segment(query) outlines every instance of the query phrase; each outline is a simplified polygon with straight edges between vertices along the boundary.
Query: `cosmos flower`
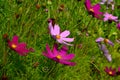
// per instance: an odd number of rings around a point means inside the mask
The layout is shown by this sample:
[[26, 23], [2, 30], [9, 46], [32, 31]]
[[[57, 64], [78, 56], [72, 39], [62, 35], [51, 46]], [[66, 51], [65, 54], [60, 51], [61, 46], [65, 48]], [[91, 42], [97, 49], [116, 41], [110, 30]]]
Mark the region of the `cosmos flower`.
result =
[[108, 68], [107, 65], [104, 70], [107, 74], [111, 76], [115, 76], [116, 74], [116, 69], [112, 69], [112, 67]]
[[50, 47], [48, 45], [47, 43], [46, 47], [46, 51], [43, 52], [43, 55], [50, 59], [51, 59], [59, 63], [70, 66], [74, 66], [76, 63], [68, 61], [73, 59], [75, 55], [71, 53], [72, 54], [67, 54], [67, 50], [69, 50], [65, 47], [67, 46], [61, 46], [63, 47], [59, 50], [58, 51], [58, 46], [55, 44], [54, 43], [53, 50], [50, 50]]
[[96, 39], [97, 44], [98, 43], [102, 43], [101, 42], [107, 43], [112, 46], [114, 46], [114, 43], [108, 39], [100, 37]]
[[58, 43], [59, 41], [59, 43], [71, 46], [73, 45], [66, 42], [73, 42], [74, 40], [74, 38], [67, 38], [68, 35], [69, 37], [70, 31], [66, 30], [62, 32], [60, 32], [60, 28], [59, 25], [54, 24], [54, 26], [52, 25], [52, 21], [50, 22], [48, 28], [49, 26], [50, 33], [53, 38], [57, 40]]
[[120, 30], [120, 22], [118, 23], [116, 24], [118, 25], [116, 25], [119, 30]]
[[101, 0], [100, 4], [106, 4], [108, 10], [108, 6], [111, 5], [112, 6], [112, 10], [114, 10], [114, 4], [113, 0]]
[[26, 43], [23, 42], [19, 43], [18, 41], [19, 37], [15, 35], [15, 37], [14, 35], [11, 41], [9, 39], [8, 41], [8, 45], [12, 50], [16, 51], [19, 55], [24, 56], [28, 54], [29, 52], [33, 52], [34, 50], [32, 48], [28, 49], [26, 47]]
[[108, 61], [111, 62], [112, 61], [111, 54], [109, 54], [109, 52], [105, 45], [103, 44], [98, 43], [98, 46], [100, 50], [101, 50]]
[[118, 17], [114, 16], [113, 15], [106, 12], [103, 16], [104, 16], [104, 20], [103, 18], [104, 22], [107, 21], [113, 21], [117, 22], [118, 21]]
[[100, 19], [103, 14], [104, 13], [100, 12], [100, 5], [99, 4], [93, 5], [92, 6], [90, 0], [86, 0], [85, 2], [85, 6], [89, 13], [90, 13], [95, 17]]

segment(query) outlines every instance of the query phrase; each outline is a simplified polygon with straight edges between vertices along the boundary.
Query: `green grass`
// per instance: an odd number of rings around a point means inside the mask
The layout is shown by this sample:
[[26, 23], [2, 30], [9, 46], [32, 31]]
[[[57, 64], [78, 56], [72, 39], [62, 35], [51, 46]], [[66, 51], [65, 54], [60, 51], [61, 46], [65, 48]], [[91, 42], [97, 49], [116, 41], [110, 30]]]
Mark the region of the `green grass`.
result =
[[[21, 0], [0, 0], [0, 29], [1, 27], [0, 34], [0, 48], [1, 46], [0, 55], [0, 74], [1, 78], [4, 73], [7, 76], [8, 80], [119, 80], [120, 76], [110, 77], [112, 76], [107, 75], [104, 71], [105, 66], [112, 66], [113, 68], [117, 68], [120, 64], [120, 53], [118, 49], [120, 46], [120, 44], [116, 42], [117, 41], [115, 40], [120, 38], [119, 34], [120, 34], [119, 30], [117, 30], [116, 25], [114, 22], [110, 24], [108, 22], [104, 22], [95, 18], [91, 17], [87, 12], [84, 5], [84, 0], [79, 1], [75, 0], [55, 0], [50, 4], [49, 5], [48, 0], [24, 0], [20, 3], [16, 2]], [[75, 41], [72, 43], [76, 46], [69, 46], [69, 53], [73, 53], [77, 56], [72, 60], [78, 64], [76, 66], [72, 67], [67, 66], [55, 63], [54, 61], [48, 59], [42, 55], [42, 51], [44, 51], [46, 43], [47, 43], [52, 47], [55, 41], [54, 40], [48, 33], [48, 25], [47, 20], [50, 18], [55, 18], [56, 22], [56, 23], [60, 25], [62, 31], [66, 30], [66, 29], [71, 31], [70, 37], [75, 37]], [[26, 42], [28, 46], [28, 47], [32, 47], [36, 50], [34, 51], [36, 52], [30, 53], [26, 56], [20, 56], [15, 52], [9, 49], [5, 40], [2, 38], [5, 33], [8, 34], [9, 38], [12, 39], [12, 38], [15, 34], [19, 36], [20, 37], [19, 41], [22, 42]], [[101, 36], [105, 38], [108, 38], [113, 41], [115, 45], [114, 47], [108, 46], [106, 47], [109, 49], [110, 53], [112, 56], [112, 62], [108, 62], [101, 51], [99, 49], [95, 41], [96, 37], [97, 38]], [[119, 17], [120, 15], [119, 13], [120, 11], [117, 7], [120, 3], [120, 1], [119, 0], [115, 0], [116, 2], [115, 6], [115, 10], [111, 13]], [[64, 11], [59, 12], [58, 9], [62, 3], [65, 7]], [[36, 9], [36, 4], [40, 4], [40, 9]], [[100, 10], [106, 12], [105, 6], [102, 6], [102, 10]], [[91, 0], [93, 4], [95, 4], [99, 1]], [[78, 44], [82, 44], [82, 48], [78, 48]], [[35, 68], [34, 66], [35, 62], [39, 63]], [[46, 7], [48, 10], [48, 12], [45, 12]], [[89, 35], [90, 36], [86, 36], [86, 31]], [[19, 15], [18, 19], [15, 15]], [[86, 27], [87, 27], [87, 30], [83, 31]], [[106, 11], [110, 12], [112, 11], [108, 10]]]

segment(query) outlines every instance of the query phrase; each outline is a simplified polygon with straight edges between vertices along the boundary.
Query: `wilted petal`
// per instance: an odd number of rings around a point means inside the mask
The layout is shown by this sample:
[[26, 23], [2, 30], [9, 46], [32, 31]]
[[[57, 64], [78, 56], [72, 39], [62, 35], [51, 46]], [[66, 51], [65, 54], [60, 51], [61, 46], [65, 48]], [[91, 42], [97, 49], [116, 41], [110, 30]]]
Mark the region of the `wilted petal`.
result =
[[108, 40], [108, 44], [111, 44], [109, 45], [114, 46], [114, 43], [112, 41]]
[[111, 55], [110, 55], [108, 50], [104, 44], [98, 44], [100, 49], [104, 54], [104, 55], [107, 59], [110, 63], [112, 60]]
[[99, 43], [103, 41], [105, 39], [101, 37], [100, 37], [96, 39], [96, 42]]
[[100, 4], [105, 4], [106, 0], [101, 0]]

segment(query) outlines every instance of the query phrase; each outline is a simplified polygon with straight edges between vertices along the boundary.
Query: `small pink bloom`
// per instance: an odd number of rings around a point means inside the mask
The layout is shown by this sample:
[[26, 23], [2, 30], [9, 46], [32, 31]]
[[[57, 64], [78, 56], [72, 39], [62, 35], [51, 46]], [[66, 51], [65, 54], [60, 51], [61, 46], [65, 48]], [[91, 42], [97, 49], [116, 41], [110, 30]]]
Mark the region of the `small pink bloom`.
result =
[[60, 32], [60, 28], [58, 24], [57, 26], [56, 23], [53, 27], [52, 22], [50, 22], [48, 27], [50, 31], [50, 33], [54, 39], [58, 40], [56, 41], [62, 44], [68, 45], [72, 46], [73, 45], [66, 42], [73, 42], [74, 40], [74, 38], [68, 38], [66, 37], [70, 35], [70, 31], [66, 30], [62, 32]]
[[109, 75], [111, 76], [115, 76], [116, 74], [116, 69], [112, 69], [112, 67], [108, 68], [109, 67], [105, 67], [104, 71]]
[[27, 55], [27, 53], [35, 51], [31, 48], [29, 49], [26, 48], [26, 43], [23, 42], [19, 43], [18, 42], [19, 37], [15, 35], [15, 37], [14, 35], [12, 41], [8, 40], [8, 46], [15, 51], [20, 55], [23, 56]]
[[93, 5], [92, 6], [90, 0], [86, 0], [85, 2], [85, 6], [89, 13], [92, 13], [93, 16], [100, 19], [103, 14], [104, 13], [100, 12], [100, 5], [99, 4]]
[[118, 21], [118, 17], [114, 16], [113, 15], [106, 12], [103, 16], [104, 16], [104, 19], [102, 20], [107, 21], [113, 21], [117, 22]]
[[66, 46], [64, 46], [59, 50], [58, 51], [58, 46], [55, 44], [54, 43], [53, 50], [50, 50], [50, 49], [49, 45], [46, 45], [46, 51], [43, 52], [43, 55], [46, 56], [46, 57], [51, 59], [62, 64], [70, 66], [75, 66], [76, 64], [76, 63], [68, 61], [73, 59], [75, 55], [71, 53], [72, 54], [67, 54], [67, 50], [68, 50]]

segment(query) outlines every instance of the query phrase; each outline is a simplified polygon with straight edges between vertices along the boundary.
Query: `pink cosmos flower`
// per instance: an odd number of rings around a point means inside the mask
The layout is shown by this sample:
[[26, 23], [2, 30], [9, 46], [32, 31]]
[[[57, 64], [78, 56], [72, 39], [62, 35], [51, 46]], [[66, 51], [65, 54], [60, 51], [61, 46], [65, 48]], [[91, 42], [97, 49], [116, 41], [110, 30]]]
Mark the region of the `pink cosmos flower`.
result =
[[48, 29], [49, 27], [50, 33], [54, 39], [58, 40], [56, 41], [62, 44], [68, 45], [72, 46], [73, 45], [66, 42], [73, 42], [74, 40], [74, 38], [67, 38], [68, 35], [69, 37], [70, 31], [66, 30], [62, 32], [60, 32], [60, 28], [59, 25], [54, 24], [54, 26], [52, 25], [52, 21], [50, 21], [49, 24]]
[[104, 16], [104, 20], [103, 18], [104, 22], [107, 21], [113, 21], [117, 22], [118, 21], [118, 17], [114, 16], [113, 15], [106, 12], [103, 16]]
[[116, 74], [116, 69], [112, 69], [112, 67], [108, 68], [107, 66], [104, 70], [107, 74], [111, 76], [115, 76]]
[[103, 14], [104, 13], [100, 12], [100, 4], [97, 4], [92, 6], [90, 0], [86, 0], [85, 2], [85, 6], [88, 11], [88, 12], [92, 13], [93, 16], [100, 19]]
[[116, 24], [118, 25], [116, 25], [119, 30], [120, 30], [120, 22], [118, 23]]
[[20, 55], [23, 56], [27, 55], [27, 53], [35, 51], [31, 48], [29, 49], [26, 48], [26, 43], [22, 42], [23, 43], [18, 43], [18, 41], [19, 37], [15, 35], [14, 37], [13, 35], [12, 41], [8, 40], [8, 46], [15, 51]]
[[70, 66], [74, 66], [76, 63], [68, 61], [73, 59], [75, 55], [71, 53], [72, 54], [67, 54], [67, 50], [69, 50], [65, 47], [67, 46], [63, 46], [60, 50], [58, 50], [58, 46], [55, 44], [54, 43], [53, 50], [50, 50], [50, 48], [47, 44], [46, 47], [46, 51], [43, 52], [43, 55], [46, 56], [46, 57], [51, 59], [62, 64]]
[[108, 39], [100, 37], [96, 39], [97, 44], [98, 43], [102, 43], [101, 42], [107, 43], [112, 46], [114, 46], [114, 43]]

